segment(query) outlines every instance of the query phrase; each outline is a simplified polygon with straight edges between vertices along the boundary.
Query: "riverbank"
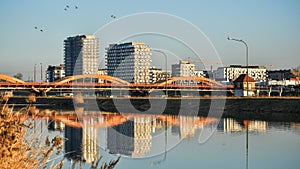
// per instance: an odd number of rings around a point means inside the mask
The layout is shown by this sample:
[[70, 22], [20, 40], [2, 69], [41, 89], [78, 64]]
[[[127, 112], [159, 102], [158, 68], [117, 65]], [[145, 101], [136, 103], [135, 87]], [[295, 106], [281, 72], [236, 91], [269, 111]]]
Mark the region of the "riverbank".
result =
[[[300, 97], [218, 97], [210, 98], [206, 97], [194, 98], [151, 98], [143, 98], [139, 97], [133, 98], [85, 98], [83, 103], [76, 105], [85, 108], [85, 110], [94, 111], [100, 110], [101, 111], [115, 112], [132, 113], [170, 114], [195, 115], [207, 116], [210, 110], [213, 111], [223, 111], [223, 117], [229, 117], [245, 119], [254, 119], [278, 121], [300, 121]], [[45, 107], [55, 109], [74, 109], [73, 98], [69, 97], [36, 97], [36, 105], [40, 107]], [[26, 97], [14, 97], [9, 99], [9, 104], [13, 104], [16, 106], [24, 106], [26, 103]]]

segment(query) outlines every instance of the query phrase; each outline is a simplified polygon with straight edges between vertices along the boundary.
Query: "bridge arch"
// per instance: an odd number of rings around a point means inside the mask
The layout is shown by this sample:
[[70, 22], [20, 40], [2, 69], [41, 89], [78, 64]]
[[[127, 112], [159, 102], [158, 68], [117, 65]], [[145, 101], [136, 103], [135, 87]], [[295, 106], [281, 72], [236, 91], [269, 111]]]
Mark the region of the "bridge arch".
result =
[[14, 77], [8, 76], [9, 75], [0, 74], [0, 80], [2, 80], [15, 84], [24, 84], [25, 82], [21, 80]]
[[165, 83], [169, 84], [173, 84], [177, 82], [178, 81], [195, 81], [195, 82], [203, 84], [205, 86], [213, 88], [226, 88], [226, 86], [214, 80], [208, 78], [193, 76], [188, 76], [190, 77], [186, 76], [188, 77], [174, 77], [170, 78], [166, 81], [159, 83], [158, 86], [163, 86], [167, 84]]
[[98, 81], [101, 80], [107, 81], [117, 85], [129, 85], [130, 83], [126, 81], [119, 78], [114, 77], [105, 75], [95, 74], [83, 74], [85, 75], [81, 75], [69, 76], [60, 80], [55, 82], [55, 86], [60, 85], [71, 82], [72, 81], [81, 79], [90, 78], [98, 79]]

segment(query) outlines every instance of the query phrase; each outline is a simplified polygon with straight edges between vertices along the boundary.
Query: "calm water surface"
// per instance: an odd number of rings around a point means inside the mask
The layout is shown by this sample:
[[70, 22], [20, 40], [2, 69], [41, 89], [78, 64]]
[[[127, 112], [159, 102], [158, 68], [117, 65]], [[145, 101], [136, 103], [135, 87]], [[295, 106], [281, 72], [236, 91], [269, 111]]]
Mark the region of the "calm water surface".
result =
[[[121, 159], [116, 168], [121, 169], [159, 168], [163, 169], [172, 168], [176, 169], [189, 168], [207, 168], [214, 169], [225, 168], [232, 169], [251, 168], [256, 169], [260, 168], [265, 169], [298, 169], [300, 165], [300, 123], [257, 121], [238, 120], [229, 118], [221, 119], [218, 124], [218, 119], [201, 117], [187, 116], [156, 115], [134, 114], [117, 114], [106, 112], [95, 112], [83, 111], [74, 113], [74, 111], [55, 111], [55, 115], [48, 116], [35, 120], [33, 129], [35, 133], [39, 133], [43, 136], [48, 136], [52, 137], [59, 135], [65, 138], [63, 147], [65, 155], [61, 155], [61, 158], [65, 157], [65, 163], [64, 168], [71, 168], [72, 164], [77, 160], [82, 161], [83, 168], [88, 168], [91, 161], [95, 160], [96, 155], [103, 156], [103, 161], [109, 161], [121, 155]], [[215, 125], [217, 125], [217, 129], [209, 139], [203, 143], [199, 143], [199, 136], [204, 127], [211, 128], [212, 132]]]

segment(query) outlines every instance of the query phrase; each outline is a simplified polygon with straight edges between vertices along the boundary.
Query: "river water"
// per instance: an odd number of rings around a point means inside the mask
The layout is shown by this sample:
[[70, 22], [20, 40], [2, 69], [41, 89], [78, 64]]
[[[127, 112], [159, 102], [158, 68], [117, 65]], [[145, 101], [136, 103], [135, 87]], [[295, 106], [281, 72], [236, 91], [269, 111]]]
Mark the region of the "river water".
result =
[[[227, 118], [218, 119], [195, 116], [187, 116], [165, 115], [143, 114], [119, 113], [88, 111], [77, 112], [70, 110], [46, 110], [52, 115], [46, 115], [41, 118], [36, 118], [32, 130], [42, 138], [48, 136], [52, 138], [58, 135], [64, 138], [63, 147], [63, 153], [55, 158], [61, 159], [65, 158], [64, 168], [72, 168], [71, 166], [76, 162], [78, 169], [80, 161], [83, 168], [90, 168], [91, 162], [95, 160], [97, 156], [103, 156], [102, 162], [116, 159], [121, 155], [121, 159], [115, 168], [120, 169], [160, 168], [165, 169], [169, 168], [178, 169], [186, 168], [233, 169], [249, 168], [254, 169], [298, 169], [300, 165], [300, 123], [294, 122], [276, 122], [257, 120], [250, 120]], [[205, 129], [209, 134], [203, 135]]]

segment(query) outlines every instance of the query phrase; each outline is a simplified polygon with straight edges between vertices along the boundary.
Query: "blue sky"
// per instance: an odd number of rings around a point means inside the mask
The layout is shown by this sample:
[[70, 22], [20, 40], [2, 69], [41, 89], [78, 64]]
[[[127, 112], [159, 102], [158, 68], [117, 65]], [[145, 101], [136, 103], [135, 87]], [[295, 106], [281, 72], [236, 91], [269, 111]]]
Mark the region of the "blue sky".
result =
[[[68, 36], [79, 34], [93, 34], [101, 27], [108, 23], [112, 22], [111, 14], [115, 15], [117, 18], [141, 12], [162, 12], [177, 16], [187, 20], [199, 28], [210, 40], [216, 49], [225, 66], [226, 65], [233, 64], [245, 64], [245, 50], [242, 44], [225, 39], [229, 35], [247, 41], [249, 48], [249, 64], [272, 65], [277, 69], [296, 67], [300, 65], [300, 1], [296, 0], [254, 0], [248, 1], [242, 0], [238, 1], [230, 0], [222, 1], [218, 0], [204, 1], [176, 1], [168, 0], [160, 1], [156, 0], [146, 1], [131, 0], [127, 1], [71, 0], [28, 0], [24, 1], [20, 0], [0, 1], [0, 19], [1, 23], [0, 32], [1, 39], [0, 44], [0, 54], [1, 58], [0, 67], [0, 73], [12, 75], [22, 71], [25, 76], [32, 76], [33, 72], [33, 64], [38, 64], [42, 62], [44, 66], [63, 63], [63, 40]], [[35, 26], [44, 30], [44, 33], [34, 29]], [[63, 11], [66, 5], [71, 6], [67, 11]], [[79, 7], [76, 11], [75, 6]]]

